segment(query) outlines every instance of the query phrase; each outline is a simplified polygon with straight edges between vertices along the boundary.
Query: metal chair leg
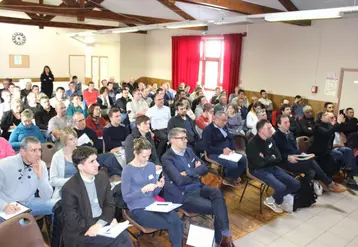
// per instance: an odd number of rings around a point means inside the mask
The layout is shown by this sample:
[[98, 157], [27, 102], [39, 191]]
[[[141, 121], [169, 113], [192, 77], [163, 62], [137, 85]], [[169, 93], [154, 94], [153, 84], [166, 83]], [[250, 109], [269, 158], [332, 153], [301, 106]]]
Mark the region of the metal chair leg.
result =
[[240, 203], [241, 203], [244, 195], [246, 191], [247, 185], [248, 187], [249, 180], [247, 180], [243, 191], [240, 199]]
[[136, 237], [137, 242], [137, 246], [140, 247], [140, 237], [144, 235], [142, 231], [140, 231]]
[[260, 187], [260, 214], [262, 215], [263, 214], [262, 211], [262, 198], [263, 194], [265, 191], [265, 189], [266, 185], [262, 183]]

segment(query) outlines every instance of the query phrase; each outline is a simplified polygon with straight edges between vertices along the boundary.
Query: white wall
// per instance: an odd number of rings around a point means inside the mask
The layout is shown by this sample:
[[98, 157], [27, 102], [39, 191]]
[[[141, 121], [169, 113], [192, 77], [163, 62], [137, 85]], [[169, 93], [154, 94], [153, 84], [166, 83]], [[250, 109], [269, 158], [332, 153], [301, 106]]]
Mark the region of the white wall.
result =
[[[86, 74], [89, 78], [91, 74], [91, 56], [108, 56], [108, 75], [114, 76], [118, 79], [120, 76], [120, 44], [95, 44], [92, 48], [88, 48], [83, 44], [69, 37], [66, 33], [70, 32], [71, 30], [56, 28], [48, 28], [40, 29], [35, 26], [30, 26], [6, 24], [0, 24], [0, 32], [1, 36], [0, 41], [0, 78], [8, 77], [12, 78], [31, 77], [39, 77], [42, 72], [44, 65], [49, 65], [54, 73], [55, 77], [69, 77], [69, 55], [86, 55]], [[9, 68], [9, 54], [30, 55], [30, 68], [19, 69], [17, 68]], [[12, 35], [16, 32], [22, 32], [26, 37], [26, 43], [21, 46], [15, 45], [12, 40]], [[73, 30], [75, 33], [79, 30]]]
[[[358, 19], [344, 19], [340, 20], [315, 21], [311, 27], [301, 27], [293, 25], [277, 23], [267, 23], [247, 25], [233, 25], [217, 26], [209, 28], [208, 34], [214, 34], [248, 32], [248, 36], [244, 39], [241, 70], [240, 80], [242, 80], [242, 87], [248, 90], [258, 91], [263, 88], [276, 94], [289, 95], [293, 96], [299, 94], [310, 99], [338, 102], [336, 97], [324, 95], [325, 77], [330, 73], [336, 73], [338, 77], [342, 67], [349, 68], [358, 68], [357, 58], [358, 54], [358, 33], [355, 29], [358, 25]], [[140, 51], [145, 53], [146, 60], [144, 65], [145, 71], [138, 76], [144, 76], [167, 79], [171, 79], [171, 36], [178, 35], [200, 34], [200, 32], [177, 30], [158, 30], [149, 32], [145, 37], [144, 48], [142, 38], [140, 42]], [[137, 51], [134, 51], [131, 39], [132, 49], [126, 50], [125, 57], [138, 56]], [[319, 88], [317, 94], [312, 94], [310, 88], [316, 84]], [[121, 40], [121, 49], [127, 40]], [[123, 50], [121, 50], [121, 62], [123, 66], [122, 54]], [[121, 74], [126, 68], [121, 67]]]

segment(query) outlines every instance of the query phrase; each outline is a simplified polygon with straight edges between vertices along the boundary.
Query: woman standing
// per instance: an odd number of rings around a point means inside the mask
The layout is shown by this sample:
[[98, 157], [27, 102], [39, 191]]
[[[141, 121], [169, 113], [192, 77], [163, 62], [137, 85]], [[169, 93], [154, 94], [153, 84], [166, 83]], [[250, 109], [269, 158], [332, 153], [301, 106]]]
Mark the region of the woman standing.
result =
[[149, 141], [142, 137], [134, 140], [134, 158], [124, 169], [122, 173], [122, 192], [123, 198], [131, 212], [132, 218], [139, 224], [143, 226], [158, 229], [168, 229], [171, 246], [176, 247], [183, 247], [183, 224], [175, 211], [171, 211], [167, 213], [163, 213], [148, 211], [144, 208], [155, 202], [155, 198], [164, 186], [164, 176], [157, 182], [156, 175], [156, 168], [154, 164], [148, 161], [151, 154], [152, 147]]
[[41, 92], [45, 93], [50, 99], [52, 96], [53, 91], [53, 87], [54, 77], [51, 70], [49, 66], [45, 65], [44, 68], [40, 78], [41, 82]]
[[57, 199], [61, 198], [61, 190], [63, 186], [77, 171], [77, 170], [72, 160], [72, 152], [76, 149], [77, 143], [77, 133], [73, 129], [69, 127], [65, 127], [61, 132], [60, 140], [63, 148], [55, 153], [52, 159], [50, 171], [50, 181], [51, 185], [55, 188], [52, 199], [53, 198]]
[[103, 117], [101, 117], [101, 110], [100, 106], [95, 103], [96, 104], [91, 104], [88, 109], [88, 116], [86, 119], [86, 126], [89, 128], [93, 129], [96, 133], [98, 137], [102, 137], [103, 135], [103, 129], [107, 124], [107, 123]]

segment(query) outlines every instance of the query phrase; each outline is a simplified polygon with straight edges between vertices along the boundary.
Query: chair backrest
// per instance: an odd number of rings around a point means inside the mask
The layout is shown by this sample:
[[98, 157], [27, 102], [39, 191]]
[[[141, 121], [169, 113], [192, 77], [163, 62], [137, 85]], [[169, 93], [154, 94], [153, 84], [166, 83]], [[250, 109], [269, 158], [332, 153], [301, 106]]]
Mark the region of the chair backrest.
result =
[[8, 220], [0, 224], [0, 246], [7, 247], [21, 247], [19, 246], [28, 247], [37, 247], [46, 246], [41, 232], [34, 217], [29, 214], [21, 214]]
[[41, 143], [42, 149], [42, 158], [41, 158], [46, 164], [48, 169], [49, 168], [50, 168], [53, 155], [57, 152], [57, 149], [55, 144], [51, 142]]
[[297, 147], [300, 151], [301, 152], [307, 153], [310, 145], [310, 141], [309, 137], [305, 136], [300, 136], [302, 137], [297, 137], [296, 139]]
[[157, 229], [149, 228], [144, 227], [139, 224], [135, 221], [129, 216], [129, 210], [127, 209], [122, 209], [122, 214], [124, 219], [129, 221], [130, 223], [131, 224], [138, 229], [144, 233], [149, 234], [147, 233], [152, 233], [156, 231], [157, 231]]
[[271, 120], [272, 126], [276, 126], [277, 112], [278, 111], [272, 111], [272, 112]]

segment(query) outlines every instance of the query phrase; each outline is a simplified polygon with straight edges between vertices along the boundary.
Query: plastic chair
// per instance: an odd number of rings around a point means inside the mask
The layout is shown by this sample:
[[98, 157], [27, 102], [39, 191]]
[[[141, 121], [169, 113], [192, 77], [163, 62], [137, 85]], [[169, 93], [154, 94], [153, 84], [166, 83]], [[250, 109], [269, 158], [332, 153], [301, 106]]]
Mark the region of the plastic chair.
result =
[[309, 137], [305, 136], [300, 136], [302, 137], [298, 137], [296, 138], [297, 148], [301, 151], [299, 152], [307, 153], [310, 145], [310, 141]]
[[[260, 214], [262, 214], [262, 197], [264, 192], [268, 190], [269, 186], [261, 180], [257, 178], [250, 173], [248, 165], [248, 161], [246, 161], [246, 174], [247, 178], [244, 189], [241, 196], [240, 200], [240, 204], [242, 202], [244, 194], [245, 194], [248, 184], [249, 185], [255, 188], [260, 190]], [[260, 183], [260, 185], [259, 187], [250, 181], [255, 181]]]
[[41, 143], [42, 151], [42, 160], [45, 162], [48, 169], [51, 167], [51, 163], [53, 155], [57, 152], [57, 149], [55, 144], [51, 142]]
[[128, 209], [122, 209], [122, 215], [124, 219], [129, 221], [133, 226], [139, 230], [139, 233], [136, 235], [130, 231], [128, 229], [127, 231], [135, 238], [137, 242], [137, 246], [140, 247], [140, 237], [144, 235], [145, 234], [153, 234], [154, 237], [155, 232], [159, 230], [159, 229], [148, 228], [144, 227], [139, 224], [134, 220], [130, 217]]
[[[44, 239], [35, 219], [32, 215], [28, 214], [21, 214], [14, 217], [0, 224], [0, 246], [7, 247], [37, 247], [46, 246]], [[23, 219], [24, 223], [20, 223]]]

